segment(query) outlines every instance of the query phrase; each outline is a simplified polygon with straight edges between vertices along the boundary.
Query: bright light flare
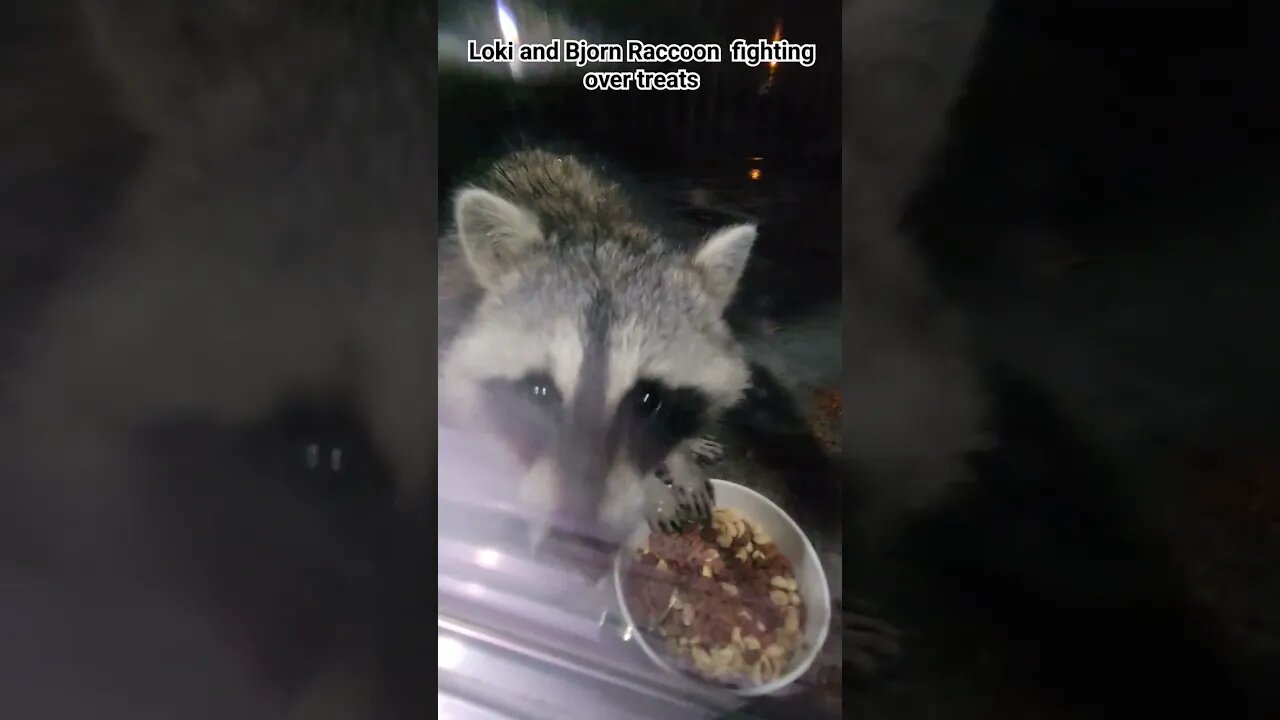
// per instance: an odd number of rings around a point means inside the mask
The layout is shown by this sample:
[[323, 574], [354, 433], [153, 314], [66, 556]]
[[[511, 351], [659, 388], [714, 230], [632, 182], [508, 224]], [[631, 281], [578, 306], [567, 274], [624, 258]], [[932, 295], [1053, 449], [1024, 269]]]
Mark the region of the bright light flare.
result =
[[501, 555], [498, 551], [491, 548], [481, 548], [476, 555], [476, 562], [483, 567], [489, 569], [493, 569], [497, 567], [501, 560]]
[[456, 639], [444, 637], [438, 637], [438, 668], [450, 671], [457, 669], [461, 664], [466, 653], [464, 646]]
[[[498, 23], [504, 40], [510, 42], [516, 46], [520, 46], [519, 34], [514, 14], [502, 0], [495, 0], [495, 4]], [[509, 65], [513, 78], [519, 79], [520, 75], [519, 60], [513, 60]]]
[[496, 0], [496, 9], [498, 22], [502, 33], [503, 40], [519, 44], [519, 36], [516, 21], [512, 12], [502, 0]]
[[755, 181], [759, 181], [762, 175], [762, 171], [758, 168], [751, 168], [748, 174], [750, 180]]

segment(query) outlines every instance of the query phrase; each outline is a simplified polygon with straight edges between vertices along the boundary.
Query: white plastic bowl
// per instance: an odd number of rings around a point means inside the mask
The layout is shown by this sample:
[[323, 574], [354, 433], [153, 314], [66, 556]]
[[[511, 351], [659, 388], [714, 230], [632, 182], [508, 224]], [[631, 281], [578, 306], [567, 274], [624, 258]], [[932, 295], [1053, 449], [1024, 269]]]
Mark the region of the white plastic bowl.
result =
[[[771, 536], [779, 550], [793, 563], [799, 592], [805, 605], [804, 646], [793, 658], [785, 674], [761, 685], [731, 688], [735, 694], [746, 697], [779, 694], [803, 675], [809, 669], [826, 641], [831, 617], [831, 600], [827, 580], [816, 550], [794, 521], [777, 505], [759, 493], [740, 485], [722, 480], [712, 479], [717, 506], [735, 510], [745, 517], [755, 521]], [[641, 525], [632, 534], [617, 555], [614, 564], [614, 582], [617, 599], [625, 626], [632, 631], [628, 634], [654, 663], [670, 673], [688, 678], [692, 676], [675, 668], [661, 652], [652, 647], [644, 633], [638, 631], [623, 593], [623, 583], [628, 567], [635, 557], [635, 550], [643, 546], [650, 533], [648, 526]]]

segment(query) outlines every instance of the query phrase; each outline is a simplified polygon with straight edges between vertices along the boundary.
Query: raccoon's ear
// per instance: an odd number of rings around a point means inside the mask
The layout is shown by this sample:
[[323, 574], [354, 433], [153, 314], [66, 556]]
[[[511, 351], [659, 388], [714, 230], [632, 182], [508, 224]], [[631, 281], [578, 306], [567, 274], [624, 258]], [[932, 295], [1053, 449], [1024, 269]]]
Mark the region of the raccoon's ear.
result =
[[454, 204], [455, 223], [460, 243], [478, 283], [486, 289], [491, 289], [498, 280], [542, 248], [544, 239], [537, 218], [530, 213], [491, 192], [477, 188], [468, 188], [457, 194]]
[[737, 288], [757, 235], [757, 227], [753, 223], [725, 227], [709, 236], [693, 255], [693, 264], [701, 274], [705, 292], [718, 306], [721, 312], [729, 303]]
[[80, 0], [82, 26], [90, 48], [120, 92], [121, 109], [145, 131], [163, 135], [197, 132], [210, 113], [216, 113], [221, 125], [266, 105], [270, 94], [254, 73], [278, 64], [263, 56], [277, 46], [282, 33], [297, 25], [298, 13], [305, 6], [298, 0]]

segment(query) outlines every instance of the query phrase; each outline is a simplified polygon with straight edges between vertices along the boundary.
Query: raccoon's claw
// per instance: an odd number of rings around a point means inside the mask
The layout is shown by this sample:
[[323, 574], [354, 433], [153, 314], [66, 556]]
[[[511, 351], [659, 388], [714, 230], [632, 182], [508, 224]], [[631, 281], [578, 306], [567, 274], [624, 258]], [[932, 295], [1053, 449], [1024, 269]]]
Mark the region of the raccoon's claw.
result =
[[715, 506], [714, 491], [709, 481], [702, 478], [698, 484], [691, 487], [676, 484], [674, 488], [677, 499], [677, 514], [680, 520], [687, 525], [698, 525], [707, 523]]
[[673, 474], [664, 464], [653, 473], [658, 481], [651, 488], [652, 497], [647, 517], [650, 528], [670, 533], [683, 531], [690, 526], [704, 524], [708, 521], [715, 506], [714, 491], [709, 481], [702, 477], [683, 477]]

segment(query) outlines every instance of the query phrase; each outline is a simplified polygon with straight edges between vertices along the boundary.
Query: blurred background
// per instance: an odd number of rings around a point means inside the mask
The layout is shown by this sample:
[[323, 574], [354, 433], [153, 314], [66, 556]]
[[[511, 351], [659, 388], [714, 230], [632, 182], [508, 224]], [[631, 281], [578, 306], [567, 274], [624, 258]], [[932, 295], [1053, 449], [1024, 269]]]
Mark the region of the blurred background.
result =
[[[905, 218], [948, 301], [966, 314], [980, 364], [1002, 366], [1030, 383], [1058, 423], [1038, 432], [1087, 440], [1026, 462], [1062, 472], [1031, 492], [1007, 478], [987, 484], [993, 496], [950, 507], [892, 549], [888, 571], [847, 578], [907, 633], [907, 655], [889, 682], [845, 695], [846, 710], [874, 717], [1116, 717], [1105, 697], [1126, 694], [1132, 714], [1170, 706], [1199, 689], [1215, 693], [1222, 717], [1276, 717], [1280, 684], [1280, 334], [1276, 333], [1280, 168], [1280, 55], [1260, 13], [1207, 3], [1002, 1], [995, 4], [969, 89], [951, 115], [951, 128]], [[840, 292], [838, 8], [832, 3], [697, 2], [651, 4], [583, 2], [508, 5], [523, 29], [589, 38], [717, 41], [774, 34], [819, 46], [815, 68], [702, 66], [703, 89], [693, 93], [587, 93], [573, 76], [525, 83], [443, 63], [439, 86], [440, 200], [487, 157], [520, 140], [565, 142], [607, 159], [699, 224], [749, 216], [762, 222], [761, 251], [746, 293], [779, 322], [835, 302]], [[585, 587], [502, 552], [500, 519], [505, 511], [462, 497], [441, 499], [438, 533], [438, 704], [441, 717], [674, 717], [731, 709], [723, 697], [674, 689], [636, 654]], [[73, 31], [67, 3], [8, 3], [0, 19], [0, 364], [75, 258], [92, 249], [149, 149], [150, 139], [119, 116], [102, 70]], [[117, 595], [29, 582], [24, 570], [5, 568], [0, 700], [11, 717], [114, 716], [105, 703], [122, 706], [121, 717], [171, 717], [204, 705], [210, 717], [250, 717], [256, 666], [227, 649], [240, 643], [139, 588]], [[306, 669], [313, 645], [364, 616], [330, 608], [316, 578], [347, 561], [351, 524], [281, 520], [265, 501], [250, 534], [193, 524], [201, 537], [247, 536], [229, 564], [248, 574], [203, 578], [203, 601], [254, 598], [264, 610], [248, 634], [271, 666]], [[323, 437], [351, 451], [369, 444], [348, 408], [309, 405], [286, 423], [282, 457]], [[440, 41], [499, 33], [496, 2], [450, 2], [440, 6]], [[425, 653], [416, 647], [390, 669], [429, 699]], [[1167, 625], [1145, 625], [1152, 595], [1171, 599]], [[440, 467], [462, 477], [470, 450], [457, 442]], [[296, 544], [313, 549], [306, 566], [267, 550]], [[376, 479], [379, 464], [351, 464]]]

